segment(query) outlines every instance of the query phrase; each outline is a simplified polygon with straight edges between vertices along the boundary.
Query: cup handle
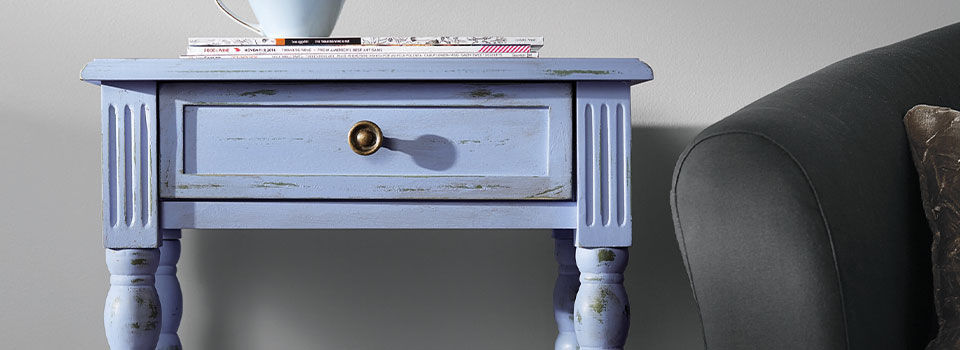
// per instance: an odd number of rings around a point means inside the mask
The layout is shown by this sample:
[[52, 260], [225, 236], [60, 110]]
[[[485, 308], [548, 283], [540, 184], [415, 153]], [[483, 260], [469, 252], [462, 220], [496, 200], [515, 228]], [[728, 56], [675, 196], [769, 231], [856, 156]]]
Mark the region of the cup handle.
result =
[[238, 23], [242, 25], [248, 29], [260, 35], [263, 35], [263, 32], [258, 24], [252, 24], [245, 21], [240, 18], [223, 4], [221, 0], [215, 0], [219, 8], [228, 16], [233, 20]]

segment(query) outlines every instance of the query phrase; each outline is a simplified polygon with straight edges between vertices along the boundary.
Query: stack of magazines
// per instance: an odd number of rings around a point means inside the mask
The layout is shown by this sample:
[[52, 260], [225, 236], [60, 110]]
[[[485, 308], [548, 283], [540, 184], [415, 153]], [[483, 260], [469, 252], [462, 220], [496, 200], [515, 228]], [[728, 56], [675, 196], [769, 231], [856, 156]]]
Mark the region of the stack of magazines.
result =
[[538, 51], [543, 45], [543, 37], [511, 37], [490, 36], [486, 37], [360, 37], [296, 38], [190, 38], [187, 53], [180, 58], [535, 58], [539, 57]]

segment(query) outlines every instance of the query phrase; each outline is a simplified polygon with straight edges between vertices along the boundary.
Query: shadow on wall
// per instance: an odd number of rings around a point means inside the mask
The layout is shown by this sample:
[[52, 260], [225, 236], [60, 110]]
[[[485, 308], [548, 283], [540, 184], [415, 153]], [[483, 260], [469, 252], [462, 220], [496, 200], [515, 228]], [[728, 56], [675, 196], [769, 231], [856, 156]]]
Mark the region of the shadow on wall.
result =
[[[550, 233], [542, 230], [514, 231], [431, 230], [229, 231], [185, 231], [181, 276], [185, 297], [185, 314], [180, 333], [186, 347], [205, 349], [551, 349], [557, 332], [552, 313], [552, 293], [556, 270]], [[633, 128], [634, 245], [625, 278], [634, 316], [627, 349], [702, 349], [701, 328], [675, 239], [668, 200], [672, 169], [679, 153], [700, 128]]]

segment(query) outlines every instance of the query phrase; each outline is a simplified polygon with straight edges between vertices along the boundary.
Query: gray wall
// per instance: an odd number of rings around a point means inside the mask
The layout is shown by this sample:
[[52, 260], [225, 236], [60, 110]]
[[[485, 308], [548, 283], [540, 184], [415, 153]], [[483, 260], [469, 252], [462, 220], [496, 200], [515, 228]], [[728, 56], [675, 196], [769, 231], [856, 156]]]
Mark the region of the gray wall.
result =
[[[841, 58], [960, 20], [960, 2], [955, 0], [851, 1], [686, 0], [656, 1], [455, 0], [401, 1], [348, 0], [335, 35], [385, 35], [478, 34], [545, 35], [545, 57], [640, 57], [652, 65], [658, 80], [634, 88], [634, 127], [635, 241], [626, 283], [635, 312], [628, 349], [701, 349], [696, 312], [673, 235], [667, 199], [672, 164], [685, 143], [701, 128], [774, 89]], [[550, 301], [555, 270], [548, 231], [186, 231], [180, 268], [186, 302], [181, 336], [189, 349], [550, 349], [555, 334]], [[96, 57], [174, 57], [184, 50], [188, 36], [232, 36], [249, 34], [219, 14], [212, 0], [128, 1], [1, 1], [0, 6], [0, 68], [0, 252], [0, 347], [12, 349], [104, 349], [101, 313], [108, 280], [100, 241], [99, 198], [99, 97], [97, 88], [78, 81], [78, 74], [84, 63]]]

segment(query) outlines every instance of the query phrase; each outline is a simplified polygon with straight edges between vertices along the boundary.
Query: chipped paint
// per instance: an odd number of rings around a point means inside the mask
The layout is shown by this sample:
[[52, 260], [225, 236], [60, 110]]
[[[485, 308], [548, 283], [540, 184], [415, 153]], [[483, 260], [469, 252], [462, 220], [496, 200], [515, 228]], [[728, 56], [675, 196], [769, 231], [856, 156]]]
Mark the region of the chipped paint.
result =
[[427, 189], [419, 188], [400, 188], [399, 191], [402, 192], [420, 192], [427, 191]]
[[121, 306], [121, 300], [119, 296], [112, 301], [110, 311], [111, 309], [111, 314], [110, 312], [111, 317], [115, 317], [118, 313]]
[[602, 281], [602, 277], [592, 274], [588, 275], [583, 275], [581, 278], [586, 281]]
[[149, 318], [155, 319], [159, 316], [160, 312], [160, 306], [155, 303], [151, 301], [148, 306], [150, 309], [150, 313]]
[[449, 185], [445, 186], [446, 188], [455, 189], [464, 189], [468, 190], [483, 189], [483, 185], [473, 185], [473, 186], [466, 184], [452, 184], [454, 185]]
[[219, 188], [223, 187], [223, 185], [217, 184], [185, 184], [183, 185], [177, 185], [177, 189], [185, 190], [190, 189], [196, 189], [215, 188]]
[[147, 263], [147, 259], [143, 258], [137, 258], [139, 259], [135, 259], [131, 260], [131, 265], [137, 266], [146, 265]]
[[464, 183], [457, 183], [455, 184], [447, 185], [443, 186], [446, 188], [460, 190], [471, 190], [494, 189], [506, 189], [511, 188], [508, 186], [492, 184], [485, 184], [487, 185], [480, 184], [472, 185]]
[[277, 90], [271, 89], [263, 89], [261, 90], [251, 91], [240, 93], [239, 96], [246, 97], [255, 97], [259, 95], [265, 95], [272, 96], [277, 94]]
[[482, 142], [478, 140], [460, 140], [459, 143], [462, 144], [466, 144], [470, 143], [479, 144]]
[[507, 96], [503, 93], [496, 93], [491, 90], [487, 88], [478, 88], [467, 93], [464, 95], [474, 98], [504, 98]]
[[561, 191], [565, 188], [565, 185], [560, 185], [540, 192], [530, 196], [526, 197], [526, 198], [531, 199], [542, 198], [540, 197], [549, 194], [555, 194]]
[[564, 77], [575, 74], [605, 75], [609, 75], [615, 73], [609, 70], [548, 70], [545, 72], [549, 75], [552, 75], [560, 77]]
[[293, 183], [281, 182], [263, 182], [263, 183], [255, 185], [254, 186], [254, 187], [261, 188], [282, 188], [299, 187], [299, 185]]
[[130, 283], [134, 284], [139, 283], [145, 281], [145, 279], [141, 278], [132, 279]]
[[[593, 299], [590, 303], [589, 306], [590, 309], [597, 313], [598, 317], [605, 311], [610, 300], [612, 298], [619, 300], [613, 292], [609, 288], [605, 287], [600, 287], [599, 292]], [[602, 318], [601, 321], [602, 324]]]
[[580, 324], [582, 324], [582, 315], [579, 310], [578, 312], [577, 310], [576, 314], [577, 322]]
[[599, 262], [603, 263], [604, 262], [610, 262], [614, 261], [616, 257], [616, 253], [614, 251], [607, 249], [600, 249], [597, 253]]

